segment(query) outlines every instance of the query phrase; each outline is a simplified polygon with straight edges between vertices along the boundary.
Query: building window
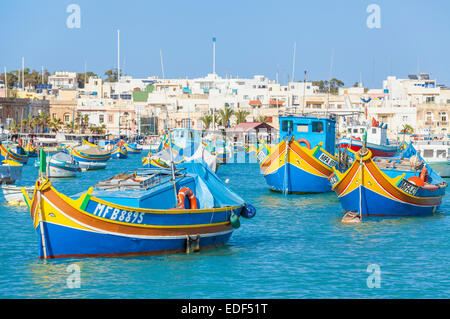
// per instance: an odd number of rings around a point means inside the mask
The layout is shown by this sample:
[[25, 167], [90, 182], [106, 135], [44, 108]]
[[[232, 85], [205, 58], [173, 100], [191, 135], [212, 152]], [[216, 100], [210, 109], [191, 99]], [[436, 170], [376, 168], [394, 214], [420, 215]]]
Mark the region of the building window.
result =
[[432, 97], [426, 97], [426, 103], [434, 103], [435, 99], [434, 96]]
[[429, 158], [433, 157], [434, 150], [433, 152], [433, 150], [425, 149], [423, 152], [423, 157], [425, 157]]
[[104, 121], [104, 115], [99, 115], [99, 123], [103, 123]]
[[426, 119], [425, 117], [426, 122], [432, 122], [433, 120], [433, 116], [432, 112], [427, 112], [426, 115]]
[[64, 117], [64, 122], [68, 123], [70, 120], [70, 115], [69, 114], [65, 114]]
[[408, 116], [403, 116], [402, 119], [403, 122], [407, 122], [408, 120]]
[[443, 122], [447, 122], [447, 113], [445, 112], [441, 112], [439, 113], [440, 117], [440, 121]]
[[113, 121], [113, 115], [109, 115], [108, 118], [109, 123], [112, 123]]

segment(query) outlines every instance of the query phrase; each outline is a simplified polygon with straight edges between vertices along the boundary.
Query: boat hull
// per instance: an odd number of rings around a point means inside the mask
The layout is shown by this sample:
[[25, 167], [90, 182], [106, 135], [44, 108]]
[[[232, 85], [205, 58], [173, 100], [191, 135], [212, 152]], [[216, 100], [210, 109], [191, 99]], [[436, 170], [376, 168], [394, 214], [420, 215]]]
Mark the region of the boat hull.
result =
[[445, 194], [446, 183], [433, 191], [418, 187], [407, 182], [404, 178], [405, 175], [400, 173], [395, 177], [390, 177], [380, 170], [372, 160], [371, 152], [368, 152], [368, 154], [362, 157], [356, 152], [356, 159], [352, 166], [343, 174], [336, 171], [330, 180], [341, 204], [345, 211], [354, 211], [358, 213], [362, 216], [423, 216], [433, 214], [438, 209], [442, 202], [442, 198]]
[[191, 210], [187, 209], [155, 210], [123, 206], [100, 200], [90, 195], [91, 190], [77, 199], [72, 199], [56, 191], [48, 180], [38, 180], [33, 198], [26, 197], [35, 229], [39, 236], [39, 258], [97, 257], [127, 256], [171, 253], [176, 252], [186, 252], [191, 240], [198, 238], [196, 245], [198, 249], [223, 245], [228, 241], [234, 229], [231, 225], [230, 218], [232, 214], [240, 215], [244, 206]]
[[77, 173], [79, 170], [78, 166], [65, 166], [67, 165], [57, 163], [49, 162], [48, 167], [48, 172], [47, 170], [48, 177], [54, 178], [58, 178], [75, 177]]
[[[325, 165], [319, 158], [328, 157], [333, 164], [336, 160], [334, 157], [324, 151], [319, 145], [312, 150], [302, 146], [296, 140], [289, 140], [289, 147], [286, 147], [286, 141], [283, 141], [274, 147], [266, 157], [261, 161], [260, 166], [261, 170], [270, 189], [281, 192], [294, 193], [319, 193], [331, 191], [331, 186], [328, 180], [328, 176], [332, 174], [332, 166]], [[288, 152], [286, 157], [286, 151]]]

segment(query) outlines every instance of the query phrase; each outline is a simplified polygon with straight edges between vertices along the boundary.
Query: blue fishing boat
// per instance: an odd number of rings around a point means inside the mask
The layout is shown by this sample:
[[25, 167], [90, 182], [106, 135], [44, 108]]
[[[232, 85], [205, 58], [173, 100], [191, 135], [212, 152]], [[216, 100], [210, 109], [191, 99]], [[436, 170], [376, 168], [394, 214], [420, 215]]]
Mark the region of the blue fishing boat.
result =
[[334, 155], [335, 145], [335, 119], [331, 117], [289, 116], [280, 116], [280, 141], [277, 145], [270, 147], [263, 142], [256, 156], [260, 164], [260, 168], [270, 189], [285, 193], [318, 193], [331, 191], [331, 187], [327, 178], [333, 173], [333, 168], [337, 163], [337, 159]]
[[257, 211], [229, 188], [206, 166], [200, 163], [190, 163], [174, 170], [166, 169], [150, 169], [123, 173], [98, 183], [82, 194], [67, 196], [57, 191], [48, 179], [40, 178], [36, 181], [35, 190], [31, 199], [24, 190], [25, 199], [30, 209], [31, 218], [39, 239], [39, 258], [128, 256], [182, 252], [190, 252], [223, 245], [228, 241], [234, 230], [240, 226], [240, 217], [252, 218]]
[[125, 146], [123, 145], [116, 145], [111, 151], [111, 158], [124, 159], [126, 159], [128, 156], [128, 152]]
[[342, 172], [334, 168], [334, 174], [329, 177], [332, 188], [336, 193], [342, 206], [345, 211], [353, 214], [359, 218], [366, 216], [421, 216], [433, 214], [438, 209], [442, 202], [447, 184], [423, 159], [416, 151], [410, 143], [406, 148], [402, 148], [394, 157], [374, 157], [371, 151], [365, 147], [354, 153], [354, 160], [348, 169]]
[[125, 143], [124, 145], [129, 155], [130, 154], [138, 154], [142, 153], [142, 147], [141, 147], [136, 143]]

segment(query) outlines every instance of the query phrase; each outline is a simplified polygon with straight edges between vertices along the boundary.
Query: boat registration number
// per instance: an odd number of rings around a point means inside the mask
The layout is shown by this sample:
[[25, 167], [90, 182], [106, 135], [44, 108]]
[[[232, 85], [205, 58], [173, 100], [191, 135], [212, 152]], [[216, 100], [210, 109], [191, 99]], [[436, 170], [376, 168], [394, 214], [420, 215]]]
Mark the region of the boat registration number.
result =
[[265, 153], [262, 149], [261, 151], [259, 151], [256, 157], [257, 157], [258, 162], [260, 162], [260, 163], [266, 158], [266, 154]]
[[405, 180], [402, 180], [402, 181], [398, 187], [405, 192], [411, 195], [415, 195], [419, 189], [420, 188]]
[[331, 158], [331, 157], [324, 153], [323, 153], [319, 156], [319, 160], [325, 164], [330, 167], [333, 167], [337, 165], [337, 161]]
[[94, 211], [93, 210], [93, 215], [100, 217], [122, 222], [130, 223], [134, 223], [141, 224], [143, 221], [144, 213], [124, 210], [108, 206], [98, 203]]

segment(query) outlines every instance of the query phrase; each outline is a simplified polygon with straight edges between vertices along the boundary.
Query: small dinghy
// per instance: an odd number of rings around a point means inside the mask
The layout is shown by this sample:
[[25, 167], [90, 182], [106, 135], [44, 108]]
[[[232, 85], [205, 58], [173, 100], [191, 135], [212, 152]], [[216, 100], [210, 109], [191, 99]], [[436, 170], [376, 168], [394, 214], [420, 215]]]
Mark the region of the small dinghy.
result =
[[33, 195], [34, 187], [32, 186], [21, 187], [16, 185], [3, 185], [2, 187], [1, 185], [1, 190], [5, 199], [6, 202], [10, 205], [18, 205], [25, 206], [26, 204], [22, 190], [22, 187], [28, 195], [30, 197], [34, 196]]

